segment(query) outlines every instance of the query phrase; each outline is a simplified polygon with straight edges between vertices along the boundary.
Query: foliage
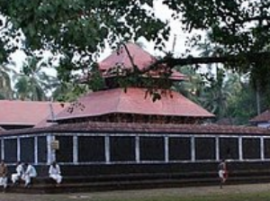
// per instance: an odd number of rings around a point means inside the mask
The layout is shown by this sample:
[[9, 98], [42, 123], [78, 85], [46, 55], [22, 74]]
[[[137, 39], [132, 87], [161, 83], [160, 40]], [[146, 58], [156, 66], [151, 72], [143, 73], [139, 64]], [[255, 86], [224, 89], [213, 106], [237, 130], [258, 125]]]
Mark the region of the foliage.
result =
[[[102, 0], [98, 1], [90, 0], [52, 0], [10, 1], [0, 0], [0, 12], [6, 19], [1, 21], [1, 41], [0, 59], [7, 59], [7, 54], [21, 47], [28, 55], [37, 50], [49, 50], [58, 55], [62, 55], [61, 60], [62, 64], [57, 70], [65, 82], [69, 79], [73, 70], [84, 69], [89, 69], [96, 56], [105, 46], [106, 40], [111, 46], [119, 41], [136, 40], [143, 35], [148, 40], [154, 40], [158, 48], [162, 48], [170, 33], [170, 29], [166, 22], [159, 20], [152, 11], [154, 0], [134, 0], [130, 1], [116, 0]], [[266, 1], [232, 0], [206, 0], [202, 1], [176, 0], [162, 0], [163, 4], [168, 6], [173, 12], [172, 17], [181, 22], [185, 31], [201, 30], [209, 32], [211, 42], [219, 46], [222, 54], [239, 54], [247, 52], [256, 53], [268, 50], [270, 42], [270, 22], [269, 9], [270, 3]], [[269, 82], [264, 73], [269, 74], [268, 57], [258, 58], [254, 63], [246, 62], [244, 55], [240, 62], [228, 67], [244, 72], [251, 71], [251, 78], [256, 80], [256, 87], [260, 86], [264, 90], [265, 83]], [[196, 44], [201, 37], [196, 37], [190, 42]]]
[[[5, 17], [0, 20], [0, 62], [7, 61], [11, 53], [19, 48], [29, 56], [41, 53], [45, 50], [51, 51], [55, 57], [61, 55], [59, 66], [57, 67], [58, 75], [63, 83], [67, 83], [74, 76], [73, 72], [79, 70], [85, 73], [89, 71], [95, 75], [95, 65], [96, 57], [105, 46], [107, 41], [111, 46], [123, 41], [136, 40], [143, 35], [148, 41], [154, 41], [157, 48], [162, 49], [170, 33], [170, 28], [167, 23], [157, 18], [153, 12], [154, 0], [133, 0], [129, 1], [119, 0], [64, 0], [32, 0], [26, 1], [8, 0], [0, 0], [0, 13]], [[168, 6], [172, 11], [172, 17], [182, 23], [183, 30], [188, 32], [200, 30], [208, 32], [209, 43], [217, 48], [214, 54], [207, 54], [202, 56], [217, 56], [238, 55], [236, 63], [229, 62], [229, 57], [219, 61], [225, 64], [226, 68], [242, 73], [249, 72], [252, 85], [263, 97], [269, 96], [270, 77], [269, 54], [262, 57], [260, 53], [269, 51], [270, 37], [270, 5], [269, 1], [231, 0], [162, 0], [163, 4]], [[197, 35], [189, 40], [191, 47], [196, 47], [200, 44], [202, 36]], [[95, 91], [102, 87], [102, 79], [92, 81], [91, 86]], [[179, 60], [173, 63], [171, 54], [163, 60], [169, 64], [179, 64]], [[219, 81], [217, 80], [215, 88], [217, 88]], [[191, 54], [186, 60], [191, 60]], [[248, 58], [253, 54], [253, 60]], [[134, 81], [137, 77], [129, 79]], [[202, 61], [193, 61], [197, 63]], [[24, 72], [27, 73], [27, 67]]]
[[[5, 28], [10, 28], [4, 32], [6, 38], [19, 40], [22, 33], [25, 37], [23, 49], [26, 53], [30, 53], [36, 50], [49, 50], [56, 54], [62, 54], [62, 66], [58, 69], [60, 73], [70, 72], [73, 70], [88, 68], [90, 63], [93, 61], [96, 55], [105, 45], [105, 39], [111, 45], [118, 41], [134, 39], [135, 40], [144, 35], [149, 40], [154, 40], [158, 45], [162, 39], [168, 39], [169, 27], [164, 23], [155, 17], [146, 7], [152, 7], [154, 2], [147, 0], [134, 1], [113, 0], [109, 1], [105, 0], [98, 1], [90, 0], [68, 0], [64, 1], [58, 0], [46, 0], [16, 1], [14, 0], [8, 1], [0, 0], [0, 11], [6, 18]], [[13, 47], [7, 49], [19, 48], [16, 42]]]
[[22, 72], [18, 74], [17, 73], [14, 89], [15, 87], [15, 92], [16, 98], [24, 100], [29, 100], [42, 101], [47, 100], [47, 95], [50, 90], [57, 84], [57, 81], [55, 77], [51, 76], [50, 76], [43, 70], [48, 67], [48, 63], [43, 61], [39, 58], [34, 56], [29, 56], [24, 63], [22, 67]]
[[[179, 18], [184, 24], [185, 28], [188, 30], [200, 29], [209, 31], [211, 42], [223, 48], [226, 52], [225, 54], [240, 54], [248, 52], [252, 53], [256, 53], [264, 51], [268, 51], [270, 42], [270, 20], [269, 11], [270, 5], [269, 1], [230, 0], [217, 0], [193, 1], [183, 0], [172, 1], [168, 0], [167, 2], [170, 7], [177, 12], [181, 12], [183, 17]], [[269, 56], [262, 58], [258, 57], [256, 61], [250, 64], [244, 61], [248, 58], [244, 58], [236, 65], [230, 65], [229, 67], [242, 72], [247, 72], [251, 71], [251, 79], [256, 81], [256, 87], [261, 87], [261, 89], [265, 89], [265, 85], [269, 82], [268, 76], [270, 71], [268, 63], [269, 63]]]
[[0, 99], [13, 99], [13, 92], [11, 84], [12, 81], [11, 76], [14, 72], [12, 68], [12, 63], [9, 64], [11, 65], [3, 64], [0, 68]]
[[52, 99], [56, 101], [63, 102], [71, 102], [77, 100], [77, 98], [86, 93], [89, 92], [89, 89], [87, 85], [83, 84], [77, 84], [69, 82], [60, 82], [59, 84], [54, 90], [52, 94]]
[[[191, 100], [195, 102], [216, 115], [216, 121], [230, 120], [230, 124], [241, 125], [245, 125], [249, 124], [249, 120], [254, 117], [258, 114], [256, 109], [257, 105], [256, 92], [253, 88], [249, 82], [248, 75], [242, 75], [238, 73], [232, 72], [226, 72], [221, 68], [217, 70], [217, 73], [201, 73], [190, 66], [185, 66], [178, 69], [187, 76], [188, 80], [183, 82], [177, 83], [173, 86], [174, 90], [180, 91], [184, 95]], [[269, 108], [269, 101], [268, 93], [260, 94], [260, 100], [259, 100], [261, 107], [258, 111], [262, 112]]]

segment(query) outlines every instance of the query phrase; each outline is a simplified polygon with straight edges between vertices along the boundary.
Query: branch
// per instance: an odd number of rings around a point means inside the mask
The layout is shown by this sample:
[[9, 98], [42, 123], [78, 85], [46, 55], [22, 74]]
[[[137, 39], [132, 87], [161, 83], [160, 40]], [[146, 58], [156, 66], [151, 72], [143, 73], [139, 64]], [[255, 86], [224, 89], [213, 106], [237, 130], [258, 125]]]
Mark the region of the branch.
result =
[[139, 73], [143, 73], [141, 74], [148, 72], [148, 71], [157, 69], [159, 65], [160, 65], [164, 64], [170, 68], [172, 68], [177, 65], [182, 66], [188, 65], [201, 64], [223, 63], [228, 63], [232, 64], [235, 63], [239, 63], [240, 61], [244, 61], [248, 63], [259, 62], [261, 62], [265, 57], [266, 59], [270, 58], [270, 52], [261, 52], [259, 53], [243, 53], [236, 55], [229, 55], [217, 57], [197, 57], [177, 58], [166, 57], [163, 59], [159, 60], [146, 68]]

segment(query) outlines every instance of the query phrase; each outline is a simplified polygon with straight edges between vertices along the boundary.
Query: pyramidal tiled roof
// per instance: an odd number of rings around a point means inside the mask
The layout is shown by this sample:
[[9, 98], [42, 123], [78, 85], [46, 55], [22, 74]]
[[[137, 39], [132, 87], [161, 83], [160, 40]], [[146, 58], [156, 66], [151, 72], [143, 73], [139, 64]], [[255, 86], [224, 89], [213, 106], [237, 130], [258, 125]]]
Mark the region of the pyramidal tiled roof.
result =
[[119, 88], [115, 89], [107, 90], [91, 93], [79, 99], [78, 101], [83, 108], [79, 107], [73, 107], [71, 113], [70, 108], [66, 108], [56, 116], [56, 120], [72, 119], [76, 118], [89, 117], [99, 116], [108, 114], [119, 113], [149, 115], [174, 116], [183, 117], [214, 117], [214, 115], [210, 113], [198, 105], [194, 103], [180, 94], [176, 92], [171, 91], [167, 94], [161, 94], [161, 99], [154, 102], [152, 96], [146, 94], [146, 89], [138, 88], [129, 88], [125, 91], [124, 89]]
[[260, 114], [250, 120], [251, 123], [262, 122], [270, 122], [270, 111], [269, 109]]
[[[128, 43], [124, 46], [121, 46], [118, 50], [111, 52], [113, 53], [99, 63], [99, 67], [101, 71], [102, 71], [104, 76], [108, 76], [110, 75], [105, 73], [117, 66], [121, 66], [126, 69], [132, 69], [133, 65], [130, 58], [131, 57], [133, 62], [140, 70], [144, 70], [145, 69], [156, 62], [157, 62], [157, 58], [152, 55], [146, 51], [138, 45], [133, 43]], [[172, 73], [170, 77], [170, 79], [175, 80], [187, 80], [186, 76], [172, 69]], [[151, 76], [159, 77], [158, 72], [159, 71], [154, 71], [156, 72], [150, 71]], [[164, 65], [159, 65], [159, 69], [166, 68], [166, 66]]]

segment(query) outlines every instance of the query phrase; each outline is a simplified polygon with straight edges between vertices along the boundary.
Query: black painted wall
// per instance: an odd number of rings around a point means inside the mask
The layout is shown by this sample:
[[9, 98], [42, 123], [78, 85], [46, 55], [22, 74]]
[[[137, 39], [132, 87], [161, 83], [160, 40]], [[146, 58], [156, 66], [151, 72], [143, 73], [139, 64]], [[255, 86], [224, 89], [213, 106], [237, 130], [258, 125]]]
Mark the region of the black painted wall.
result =
[[164, 138], [162, 137], [140, 137], [140, 160], [145, 161], [164, 161], [165, 159], [164, 150]]
[[59, 162], [69, 162], [73, 161], [73, 137], [71, 136], [56, 136], [56, 140], [58, 140], [60, 145], [58, 150], [56, 150], [56, 160]]
[[47, 141], [45, 136], [42, 136], [38, 137], [38, 162], [41, 163], [46, 163], [47, 161]]
[[244, 138], [242, 142], [242, 146], [244, 151], [243, 152], [243, 159], [260, 159], [260, 139], [258, 138]]
[[239, 138], [229, 138], [225, 137], [227, 138], [221, 138], [220, 137], [219, 142], [220, 158], [223, 159], [239, 159], [238, 139]]
[[135, 161], [135, 137], [111, 137], [110, 140], [110, 157], [111, 161]]
[[215, 138], [195, 138], [195, 160], [215, 160]]
[[25, 138], [21, 138], [20, 143], [21, 157], [21, 161], [27, 162], [30, 163], [34, 163], [34, 138], [32, 137], [27, 137]]
[[105, 161], [105, 146], [104, 137], [97, 136], [91, 137], [93, 136], [79, 136], [78, 139], [78, 161], [81, 162], [98, 162]]
[[5, 139], [4, 142], [4, 151], [5, 155], [4, 160], [5, 158], [6, 163], [16, 163], [17, 161], [17, 139]]
[[190, 138], [184, 137], [172, 137], [174, 138], [169, 138], [169, 160], [172, 161], [190, 160], [191, 160], [191, 142]]

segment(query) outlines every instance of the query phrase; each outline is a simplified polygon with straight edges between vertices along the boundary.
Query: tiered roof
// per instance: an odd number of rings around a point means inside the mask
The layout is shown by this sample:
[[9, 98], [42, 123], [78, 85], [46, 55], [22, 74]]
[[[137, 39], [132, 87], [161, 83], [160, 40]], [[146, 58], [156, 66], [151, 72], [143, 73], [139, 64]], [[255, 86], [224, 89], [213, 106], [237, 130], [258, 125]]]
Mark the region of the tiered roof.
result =
[[92, 117], [101, 116], [111, 114], [126, 114], [149, 115], [165, 116], [186, 117], [196, 117], [207, 118], [215, 116], [201, 107], [186, 98], [182, 95], [176, 92], [170, 91], [159, 92], [161, 96], [160, 100], [153, 101], [153, 97], [149, 94], [147, 94], [147, 89], [137, 88], [128, 88], [125, 90], [120, 88], [116, 88], [118, 89], [107, 90], [91, 93], [81, 98], [77, 101], [82, 106], [71, 106], [62, 111], [56, 116], [56, 120], [59, 121], [69, 119]]
[[[102, 73], [103, 77], [110, 77], [114, 75], [113, 73], [113, 69], [117, 68], [128, 69], [132, 70], [134, 66], [132, 65], [136, 65], [136, 67], [140, 70], [144, 70], [148, 68], [148, 67], [156, 62], [157, 62], [157, 58], [150, 54], [144, 50], [139, 46], [133, 43], [129, 43], [124, 46], [122, 46], [117, 50], [113, 51], [112, 54], [99, 63], [99, 68]], [[174, 70], [173, 69], [170, 78], [172, 80], [180, 81], [182, 80], [186, 80], [186, 76], [181, 73]], [[149, 72], [152, 78], [158, 78], [160, 77], [159, 72], [167, 69], [166, 65], [159, 64], [157, 67], [158, 70], [152, 71]]]
[[[155, 89], [155, 93], [159, 93], [161, 98], [155, 102], [149, 92], [143, 85], [138, 84], [138, 85], [125, 89], [121, 88], [109, 89], [114, 87], [107, 86], [107, 90], [91, 93], [79, 99], [77, 102], [80, 106], [72, 104], [71, 107], [67, 108], [56, 116], [56, 121], [61, 122], [71, 122], [67, 120], [78, 119], [81, 121], [107, 121], [116, 121], [116, 119], [121, 119], [117, 121], [124, 121], [128, 122], [133, 121], [137, 121], [135, 122], [146, 120], [146, 116], [167, 117], [193, 118], [192, 122], [194, 122], [194, 118], [210, 118], [215, 116], [198, 105], [189, 100], [179, 93], [164, 89], [162, 85], [159, 85], [160, 89]], [[135, 44], [129, 43], [122, 46], [119, 50], [115, 51], [105, 59], [99, 63], [99, 67], [102, 76], [106, 79], [117, 76], [114, 72], [114, 68], [127, 69], [133, 70], [135, 64], [139, 70], [145, 70], [151, 65], [157, 62], [156, 58]], [[161, 75], [160, 73], [168, 70], [165, 65], [158, 65], [155, 71], [146, 72], [151, 75], [151, 79], [160, 79]], [[168, 79], [175, 81], [181, 81], [186, 80], [186, 76], [174, 70], [169, 69], [172, 72]], [[165, 121], [168, 123], [172, 120], [167, 118]], [[174, 122], [186, 122], [178, 119]], [[155, 120], [148, 120], [150, 122], [158, 122]], [[99, 118], [107, 115], [108, 118]], [[140, 118], [134, 116], [135, 115], [140, 115]], [[141, 75], [147, 77], [147, 76], [143, 74]], [[134, 115], [131, 117], [127, 115]]]

